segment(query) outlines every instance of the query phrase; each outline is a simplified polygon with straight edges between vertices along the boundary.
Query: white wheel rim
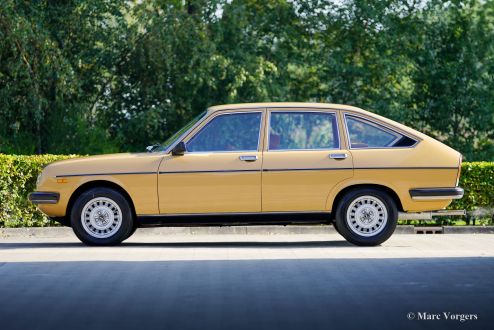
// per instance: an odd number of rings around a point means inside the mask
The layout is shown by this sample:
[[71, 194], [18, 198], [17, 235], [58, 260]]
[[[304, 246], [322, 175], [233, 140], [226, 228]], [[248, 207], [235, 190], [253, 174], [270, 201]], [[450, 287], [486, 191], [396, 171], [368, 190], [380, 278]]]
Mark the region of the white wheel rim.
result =
[[117, 203], [108, 198], [101, 197], [97, 197], [86, 203], [81, 213], [81, 222], [84, 229], [88, 234], [96, 238], [108, 238], [115, 234], [121, 226], [122, 222], [122, 213]]
[[346, 222], [351, 230], [358, 235], [367, 237], [376, 235], [384, 229], [387, 222], [388, 216], [387, 210], [383, 202], [379, 199], [375, 197], [366, 195], [358, 198], [353, 201], [348, 208], [346, 216]]

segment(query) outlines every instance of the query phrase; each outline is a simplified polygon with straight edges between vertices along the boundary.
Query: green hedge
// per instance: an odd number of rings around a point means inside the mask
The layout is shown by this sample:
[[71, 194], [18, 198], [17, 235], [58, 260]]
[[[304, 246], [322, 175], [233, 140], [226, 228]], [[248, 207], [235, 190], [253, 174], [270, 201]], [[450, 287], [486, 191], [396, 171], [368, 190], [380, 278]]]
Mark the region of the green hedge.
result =
[[449, 209], [465, 209], [469, 211], [479, 208], [494, 208], [494, 162], [464, 162], [462, 167], [459, 186], [463, 187], [465, 191], [465, 195], [462, 199], [456, 200], [450, 205]]
[[[27, 227], [55, 225], [55, 224], [35, 208], [27, 199], [27, 194], [35, 189], [37, 176], [45, 165], [58, 160], [77, 157], [76, 155], [50, 155], [30, 156], [0, 155], [0, 227]], [[494, 207], [494, 163], [490, 162], [463, 163], [460, 184], [465, 190], [465, 195], [463, 199], [455, 201], [451, 204], [450, 208], [473, 210], [478, 207], [490, 208]]]
[[6, 155], [0, 154], [0, 227], [33, 227], [54, 225], [54, 222], [37, 210], [36, 207], [27, 200], [28, 193], [34, 191], [37, 177], [44, 166], [55, 161], [69, 158], [78, 157], [74, 155], [42, 155], [26, 156]]

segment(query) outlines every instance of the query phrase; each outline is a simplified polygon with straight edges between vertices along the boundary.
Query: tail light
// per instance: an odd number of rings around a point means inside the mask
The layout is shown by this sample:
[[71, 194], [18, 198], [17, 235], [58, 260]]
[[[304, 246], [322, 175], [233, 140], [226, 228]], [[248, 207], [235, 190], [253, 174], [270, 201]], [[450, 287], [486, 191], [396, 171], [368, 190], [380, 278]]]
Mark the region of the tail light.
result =
[[462, 156], [460, 153], [459, 164], [457, 178], [456, 182], [456, 186], [460, 185], [459, 184], [459, 181], [461, 172], [462, 162]]

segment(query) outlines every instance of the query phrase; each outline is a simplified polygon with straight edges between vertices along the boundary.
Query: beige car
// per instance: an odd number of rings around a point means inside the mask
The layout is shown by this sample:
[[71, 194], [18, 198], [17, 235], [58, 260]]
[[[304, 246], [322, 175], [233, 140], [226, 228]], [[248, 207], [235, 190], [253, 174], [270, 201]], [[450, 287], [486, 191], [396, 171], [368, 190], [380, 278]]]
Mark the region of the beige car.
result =
[[377, 245], [388, 239], [394, 231], [399, 213], [407, 215], [444, 209], [452, 200], [463, 196], [463, 190], [458, 187], [462, 157], [457, 151], [415, 130], [380, 116], [351, 106], [313, 103], [258, 103], [215, 106], [210, 108], [161, 145], [150, 149], [145, 153], [125, 153], [80, 158], [56, 162], [46, 167], [38, 179], [37, 189], [28, 197], [47, 215], [72, 228], [81, 241], [94, 245], [116, 244], [126, 239], [139, 227], [157, 226], [299, 224], [332, 224], [350, 242], [360, 245]]

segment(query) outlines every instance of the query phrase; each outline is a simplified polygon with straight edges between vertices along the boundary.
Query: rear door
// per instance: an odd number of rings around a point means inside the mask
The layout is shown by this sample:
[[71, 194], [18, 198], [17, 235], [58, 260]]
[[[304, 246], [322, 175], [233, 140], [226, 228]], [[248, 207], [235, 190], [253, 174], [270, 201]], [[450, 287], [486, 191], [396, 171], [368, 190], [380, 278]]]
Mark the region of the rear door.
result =
[[350, 152], [341, 148], [338, 114], [336, 110], [327, 109], [268, 109], [268, 121], [266, 132], [267, 141], [263, 155], [262, 190], [262, 212], [319, 212], [327, 210], [325, 206], [329, 193], [336, 184], [352, 176], [353, 172], [352, 158]]

